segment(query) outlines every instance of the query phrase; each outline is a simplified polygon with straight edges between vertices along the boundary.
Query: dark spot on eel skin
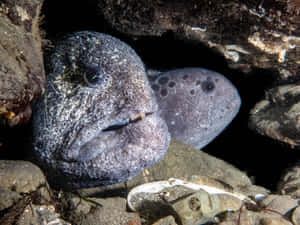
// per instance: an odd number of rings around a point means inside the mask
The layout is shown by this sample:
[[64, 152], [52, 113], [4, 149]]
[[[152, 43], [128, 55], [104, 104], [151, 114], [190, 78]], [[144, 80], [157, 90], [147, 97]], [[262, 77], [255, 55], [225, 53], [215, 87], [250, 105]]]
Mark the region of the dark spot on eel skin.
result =
[[186, 74], [185, 73], [182, 79], [185, 80], [187, 80], [188, 79], [188, 75]]
[[158, 113], [158, 105], [146, 75], [144, 64], [132, 48], [120, 40], [108, 35], [89, 31], [72, 33], [56, 43], [52, 54], [47, 56], [45, 60], [47, 76], [46, 92], [36, 103], [33, 108], [32, 129], [33, 148], [36, 161], [46, 173], [49, 182], [57, 188], [73, 189], [107, 185], [127, 181], [161, 160], [165, 155], [170, 141], [170, 137], [166, 123]]
[[201, 80], [197, 80], [196, 82], [196, 86], [199, 86], [201, 84]]
[[168, 94], [168, 93], [167, 89], [163, 88], [160, 92], [160, 93], [162, 97], [166, 97]]
[[190, 89], [190, 94], [193, 95], [195, 95], [195, 90], [193, 88], [191, 91]]
[[215, 88], [215, 86], [214, 82], [210, 80], [207, 80], [203, 82], [201, 86], [204, 93], [208, 93], [212, 92]]
[[165, 85], [167, 82], [168, 84], [169, 78], [167, 77], [160, 77], [158, 81], [159, 84], [161, 85]]
[[168, 84], [168, 87], [172, 88], [176, 86], [176, 82], [172, 81], [171, 80]]
[[160, 86], [156, 84], [152, 84], [151, 88], [152, 86], [152, 88], [155, 92], [159, 91], [160, 87]]

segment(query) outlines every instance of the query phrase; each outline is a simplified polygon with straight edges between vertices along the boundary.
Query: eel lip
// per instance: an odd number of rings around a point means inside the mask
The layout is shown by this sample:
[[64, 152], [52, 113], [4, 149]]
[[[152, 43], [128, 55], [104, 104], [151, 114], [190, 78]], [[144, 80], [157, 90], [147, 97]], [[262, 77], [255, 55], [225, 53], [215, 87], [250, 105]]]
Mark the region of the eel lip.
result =
[[[77, 161], [78, 162], [88, 161], [93, 159], [102, 154], [103, 152], [108, 151], [114, 147], [120, 148], [126, 143], [119, 143], [118, 140], [119, 135], [122, 135], [122, 130], [127, 128], [128, 125], [136, 125], [143, 120], [146, 120], [147, 116], [156, 113], [154, 112], [146, 112], [148, 113], [141, 112], [137, 112], [139, 113], [134, 113], [128, 118], [117, 121], [107, 127], [96, 133], [94, 132], [97, 128], [97, 124], [93, 124], [84, 128], [80, 130], [69, 147], [64, 149], [60, 153], [64, 161], [68, 161], [73, 162]], [[86, 134], [95, 133], [93, 136], [89, 136]]]
[[102, 130], [102, 132], [104, 132], [118, 130], [128, 125], [128, 124], [137, 122], [146, 118], [146, 116], [153, 114], [154, 112], [140, 112], [133, 114], [128, 118], [117, 122], [109, 126]]

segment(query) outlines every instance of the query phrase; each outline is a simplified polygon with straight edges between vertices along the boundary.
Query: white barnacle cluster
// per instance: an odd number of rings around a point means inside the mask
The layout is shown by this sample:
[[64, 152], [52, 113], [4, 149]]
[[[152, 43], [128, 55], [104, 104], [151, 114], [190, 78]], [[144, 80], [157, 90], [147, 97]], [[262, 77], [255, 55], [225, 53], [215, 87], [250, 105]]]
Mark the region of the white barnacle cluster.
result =
[[300, 37], [294, 36], [289, 36], [285, 34], [281, 33], [275, 33], [271, 31], [265, 31], [263, 35], [259, 32], [258, 31], [251, 34], [248, 38], [248, 42], [265, 53], [273, 55], [273, 54], [277, 55], [277, 60], [280, 64], [281, 63], [285, 62], [286, 55], [289, 50], [296, 48], [297, 45], [300, 45]]

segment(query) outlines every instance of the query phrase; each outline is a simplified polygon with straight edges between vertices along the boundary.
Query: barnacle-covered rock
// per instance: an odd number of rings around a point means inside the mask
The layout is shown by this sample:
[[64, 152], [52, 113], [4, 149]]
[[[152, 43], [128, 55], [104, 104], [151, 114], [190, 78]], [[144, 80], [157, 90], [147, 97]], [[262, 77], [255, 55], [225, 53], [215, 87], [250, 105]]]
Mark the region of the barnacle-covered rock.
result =
[[41, 95], [44, 90], [45, 82], [45, 78], [41, 46], [41, 40], [39, 30], [39, 15], [43, 0], [25, 0], [21, 1], [13, 0], [5, 0], [0, 2], [0, 31], [1, 29], [0, 41], [0, 124], [8, 124], [12, 126], [28, 120], [31, 115], [31, 102], [36, 98]]
[[289, 144], [291, 148], [298, 148], [300, 141], [300, 104], [299, 100], [300, 94], [300, 86], [297, 84], [290, 84], [276, 87], [266, 92], [265, 98], [256, 104], [250, 113], [250, 117], [249, 126], [254, 129], [259, 133], [267, 136], [282, 142]]
[[171, 31], [176, 36], [182, 39], [196, 41], [196, 43], [202, 43], [211, 48], [216, 50], [225, 57], [229, 65], [233, 68], [238, 68], [246, 72], [251, 70], [256, 67], [263, 68], [276, 69], [282, 78], [291, 76], [295, 76], [300, 66], [299, 60], [300, 32], [299, 26], [300, 16], [300, 5], [299, 0], [294, 0], [242, 1], [235, 0], [227, 1], [223, 0], [203, 1], [196, 0], [188, 1], [162, 1], [158, 0], [152, 1], [123, 1], [99, 0], [99, 9], [111, 26], [118, 30], [134, 37], [149, 36], [160, 36]]

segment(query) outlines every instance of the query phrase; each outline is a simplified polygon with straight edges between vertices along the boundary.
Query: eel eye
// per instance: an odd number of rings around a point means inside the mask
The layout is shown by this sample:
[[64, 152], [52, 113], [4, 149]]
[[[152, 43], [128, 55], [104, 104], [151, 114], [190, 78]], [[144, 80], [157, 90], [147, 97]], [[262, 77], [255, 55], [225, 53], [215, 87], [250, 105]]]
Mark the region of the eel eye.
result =
[[105, 75], [105, 72], [99, 68], [86, 68], [85, 72], [83, 74], [83, 78], [85, 82], [89, 87], [93, 87], [102, 83], [104, 79]]

